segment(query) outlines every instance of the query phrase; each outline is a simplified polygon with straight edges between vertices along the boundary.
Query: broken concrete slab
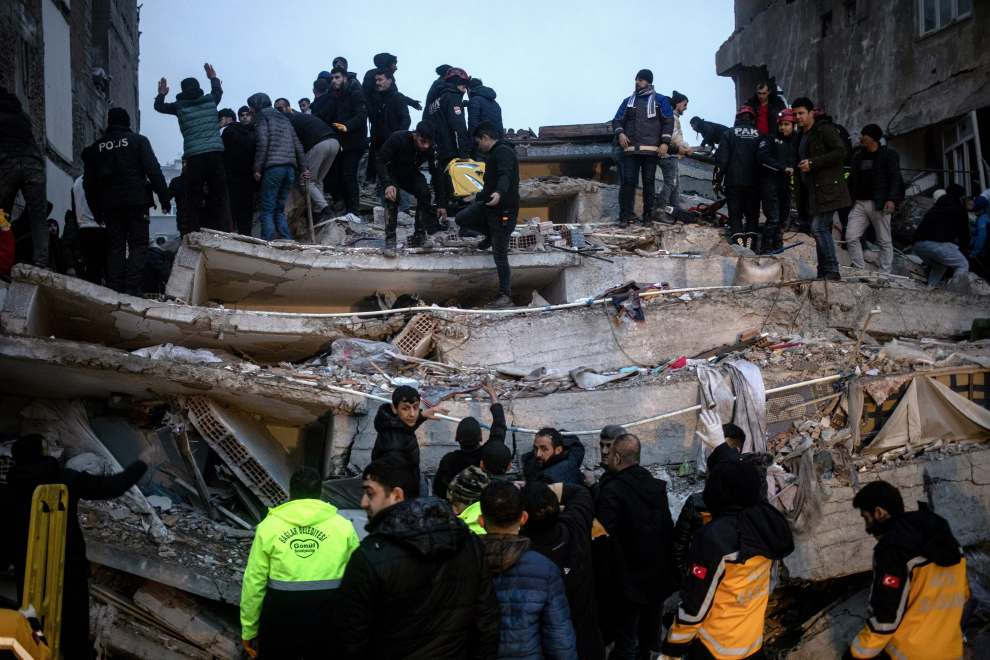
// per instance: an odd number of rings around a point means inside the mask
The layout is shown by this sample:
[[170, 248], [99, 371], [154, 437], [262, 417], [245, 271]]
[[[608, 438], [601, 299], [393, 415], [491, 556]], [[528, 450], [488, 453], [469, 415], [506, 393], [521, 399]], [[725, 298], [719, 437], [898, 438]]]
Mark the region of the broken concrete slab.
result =
[[[965, 547], [990, 541], [990, 448], [983, 447], [953, 455], [935, 454], [930, 458], [918, 458], [895, 467], [874, 472], [869, 471], [858, 474], [861, 485], [876, 480], [888, 481], [899, 489], [908, 509], [915, 510], [919, 501], [924, 501], [936, 513], [946, 519], [959, 543]], [[860, 515], [852, 505], [854, 488], [840, 485], [836, 479], [825, 481], [826, 497], [823, 502], [823, 514], [806, 538], [797, 541], [795, 552], [783, 560], [791, 580], [823, 580], [870, 570], [875, 539], [866, 534]]]
[[611, 303], [553, 311], [480, 318], [439, 312], [450, 319], [437, 344], [444, 358], [458, 364], [481, 366], [510, 366], [528, 371], [543, 366], [566, 371], [580, 366], [613, 371], [626, 366], [656, 365], [672, 358], [694, 355], [720, 345], [733, 343], [740, 332], [753, 328], [784, 333], [824, 332], [830, 328], [858, 330], [868, 311], [878, 307], [884, 312], [872, 318], [870, 335], [884, 338], [919, 334], [935, 338], [959, 338], [968, 335], [973, 321], [990, 308], [990, 296], [967, 295], [848, 282], [814, 283], [709, 291], [685, 301], [672, 295], [642, 301], [645, 322], [614, 324], [615, 310]]
[[231, 629], [222, 619], [200, 605], [187, 595], [170, 586], [149, 580], [142, 585], [135, 593], [133, 599], [136, 605], [173, 629], [187, 639], [216, 657], [225, 660], [233, 660], [240, 655], [240, 631]]
[[869, 603], [870, 589], [866, 587], [844, 601], [837, 604], [815, 622], [802, 637], [796, 646], [787, 653], [787, 660], [839, 660], [848, 649], [852, 641], [863, 627], [866, 620]]
[[[348, 249], [265, 242], [257, 239], [207, 230], [186, 236], [176, 259], [166, 291], [167, 296], [196, 306], [210, 299], [238, 309], [290, 312], [346, 312], [378, 290], [386, 289], [398, 293], [419, 293], [427, 303], [442, 303], [453, 297], [466, 305], [485, 301], [497, 292], [497, 274], [490, 254], [462, 248], [417, 252], [403, 251], [398, 258], [387, 259], [376, 249]], [[559, 251], [540, 252], [511, 252], [509, 258], [513, 273], [513, 291], [527, 297], [551, 282], [561, 269], [578, 264], [578, 256]]]
[[297, 361], [328, 350], [335, 339], [350, 337], [380, 341], [401, 329], [404, 320], [397, 317], [392, 319], [370, 318], [356, 322], [347, 318], [315, 318], [296, 315], [201, 307], [147, 300], [119, 293], [83, 280], [26, 265], [17, 265], [12, 272], [13, 279], [0, 312], [0, 331], [10, 335], [57, 338], [102, 344], [127, 350], [133, 350], [159, 344], [172, 343], [192, 349], [221, 349], [244, 354], [261, 364]]
[[312, 385], [277, 376], [258, 376], [215, 367], [172, 363], [147, 359], [116, 349], [90, 344], [51, 339], [0, 336], [0, 393], [41, 398], [107, 398], [112, 394], [128, 395], [141, 402], [205, 394], [217, 402], [257, 416], [265, 424], [283, 427], [300, 427], [315, 421], [327, 413], [362, 413], [368, 409], [363, 400], [318, 390]]

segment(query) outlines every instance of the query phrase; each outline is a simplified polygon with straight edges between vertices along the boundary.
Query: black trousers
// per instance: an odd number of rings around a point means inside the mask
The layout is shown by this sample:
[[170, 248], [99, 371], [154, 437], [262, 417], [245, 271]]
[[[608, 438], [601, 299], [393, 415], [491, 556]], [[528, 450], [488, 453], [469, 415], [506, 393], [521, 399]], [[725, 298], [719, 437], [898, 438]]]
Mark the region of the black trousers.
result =
[[423, 174], [418, 172], [399, 174], [390, 172], [389, 177], [397, 190], [396, 199], [392, 201], [386, 199], [385, 206], [386, 229], [386, 239], [396, 238], [397, 219], [400, 203], [399, 191], [404, 191], [416, 197], [417, 205], [415, 219], [415, 234], [422, 235], [426, 232], [431, 205], [431, 195], [429, 186]]
[[349, 150], [347, 151], [340, 151], [334, 160], [327, 175], [328, 187], [335, 202], [343, 200], [347, 213], [360, 214], [360, 188], [358, 182], [358, 170], [363, 154], [363, 150]]
[[255, 189], [257, 188], [256, 182], [251, 178], [233, 177], [228, 177], [227, 186], [231, 216], [234, 228], [238, 234], [249, 236], [252, 228], [254, 207], [253, 201]]
[[[450, 157], [439, 159], [440, 172], [442, 173], [443, 183], [445, 190], [447, 202], [447, 208], [449, 214], [458, 207], [458, 199], [454, 195], [454, 190], [452, 178], [447, 172], [447, 168], [450, 162], [456, 160], [456, 157]], [[433, 186], [440, 184], [434, 180]]]
[[63, 583], [62, 616], [60, 647], [65, 660], [89, 660], [94, 646], [89, 639], [89, 593], [88, 584], [89, 562], [84, 559], [66, 558]]
[[[638, 656], [649, 657], [649, 652], [660, 651], [663, 643], [662, 624], [663, 603], [647, 605], [642, 605], [619, 600], [616, 604], [616, 634], [615, 645], [609, 657], [615, 660], [632, 660]], [[639, 655], [635, 652], [639, 647]]]
[[792, 197], [789, 186], [778, 186], [777, 191], [777, 195], [779, 210], [779, 224], [782, 230], [790, 226], [790, 218]]
[[84, 267], [84, 280], [102, 286], [106, 271], [107, 257], [107, 233], [104, 227], [86, 227], [78, 229], [78, 239]]
[[23, 194], [30, 222], [33, 251], [32, 261], [35, 266], [42, 268], [49, 268], [49, 230], [47, 220], [47, 196], [46, 184], [47, 180], [45, 165], [37, 159], [28, 157], [14, 157], [0, 161], [0, 207], [10, 216], [9, 221], [13, 223], [12, 210], [18, 190]]
[[511, 234], [515, 227], [518, 214], [518, 210], [507, 211], [494, 207], [489, 207], [481, 202], [475, 202], [458, 213], [455, 219], [459, 228], [465, 228], [482, 233], [492, 244], [493, 255], [499, 280], [499, 294], [511, 297], [511, 272], [508, 259], [508, 252]]
[[[726, 186], [726, 192], [730, 229], [729, 242], [733, 243], [740, 239], [752, 238], [754, 242], [758, 239], [761, 193], [760, 186]], [[743, 221], [744, 215], [746, 221], [744, 230]]]
[[[184, 174], [186, 199], [184, 206], [186, 221], [190, 231], [197, 231], [205, 226], [211, 229], [229, 232], [233, 230], [228, 195], [226, 175], [221, 151], [215, 151], [196, 155], [186, 158], [186, 169]], [[215, 213], [215, 218], [211, 218], [205, 225], [203, 219], [204, 183], [208, 186], [211, 205]]]
[[642, 173], [643, 197], [643, 220], [652, 220], [655, 209], [655, 199], [656, 195], [655, 182], [656, 171], [659, 160], [657, 156], [633, 154], [629, 152], [625, 152], [623, 157], [622, 182], [619, 195], [620, 213], [626, 215], [634, 215], [635, 193], [640, 175]]
[[[765, 254], [773, 249], [774, 239], [780, 229], [780, 201], [777, 184], [773, 183], [761, 185], [760, 192], [761, 204], [765, 220], [762, 231], [759, 248], [756, 254]], [[758, 247], [754, 245], [754, 250]]]
[[119, 292], [137, 294], [141, 292], [141, 281], [150, 239], [149, 235], [150, 223], [147, 206], [124, 206], [111, 209], [104, 212], [107, 242], [107, 287]]

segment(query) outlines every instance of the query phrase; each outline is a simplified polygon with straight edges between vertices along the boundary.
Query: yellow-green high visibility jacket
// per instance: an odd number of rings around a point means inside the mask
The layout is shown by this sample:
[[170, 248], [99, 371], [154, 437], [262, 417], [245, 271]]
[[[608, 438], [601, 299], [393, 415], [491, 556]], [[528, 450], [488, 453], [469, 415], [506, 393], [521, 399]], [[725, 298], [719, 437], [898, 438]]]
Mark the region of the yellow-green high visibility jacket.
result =
[[352, 523], [338, 514], [336, 507], [316, 499], [301, 499], [292, 501], [270, 510], [265, 520], [258, 525], [243, 581], [240, 608], [242, 639], [250, 640], [260, 636], [260, 646], [265, 649], [267, 640], [272, 645], [300, 639], [299, 631], [325, 629], [330, 619], [333, 597], [352, 552], [358, 547], [359, 542]]
[[478, 519], [481, 513], [480, 501], [471, 505], [457, 516], [467, 524], [470, 530], [476, 534], [482, 535], [487, 533], [485, 529], [478, 524]]

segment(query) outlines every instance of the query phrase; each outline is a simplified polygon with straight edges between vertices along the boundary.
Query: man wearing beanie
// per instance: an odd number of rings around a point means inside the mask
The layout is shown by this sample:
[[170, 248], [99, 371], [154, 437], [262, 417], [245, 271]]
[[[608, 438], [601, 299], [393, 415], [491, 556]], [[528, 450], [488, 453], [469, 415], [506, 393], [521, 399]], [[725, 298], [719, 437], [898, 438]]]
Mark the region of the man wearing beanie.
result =
[[[679, 207], [678, 161], [693, 153], [693, 148], [684, 140], [679, 120], [688, 107], [688, 97], [675, 90], [669, 99], [673, 110], [674, 127], [668, 152], [660, 158], [659, 165], [664, 181], [657, 207], [662, 211], [668, 206]], [[669, 218], [668, 223], [674, 223], [673, 218]], [[661, 219], [669, 216], [661, 215]]]
[[157, 196], [163, 212], [167, 214], [171, 211], [169, 192], [157, 158], [147, 138], [131, 131], [129, 114], [122, 108], [112, 108], [108, 114], [108, 126], [103, 137], [82, 151], [84, 165], [83, 190], [95, 220], [106, 227], [107, 254], [106, 259], [106, 285], [113, 290], [141, 297], [141, 279], [150, 240], [149, 207], [155, 204], [148, 190], [148, 183]]
[[481, 513], [480, 502], [481, 494], [490, 482], [490, 478], [486, 472], [479, 467], [473, 465], [466, 468], [455, 476], [451, 481], [447, 489], [447, 498], [455, 514], [476, 534], [486, 534], [485, 529], [478, 524], [478, 518]]
[[228, 190], [222, 153], [225, 149], [218, 127], [218, 108], [222, 95], [221, 83], [211, 65], [205, 64], [204, 69], [211, 83], [211, 94], [205, 94], [196, 78], [187, 78], [181, 81], [181, 91], [172, 104], [164, 100], [169, 91], [166, 78], [160, 78], [154, 109], [159, 113], [177, 116], [184, 143], [183, 158], [186, 162], [186, 218], [190, 231], [198, 231], [203, 225], [204, 182], [208, 186], [210, 199], [215, 210], [215, 219], [211, 218], [209, 228], [229, 232], [233, 230], [228, 197]]
[[635, 191], [641, 174], [643, 186], [643, 214], [640, 222], [645, 226], [651, 225], [655, 208], [655, 175], [659, 157], [664, 156], [668, 151], [674, 128], [673, 110], [667, 97], [656, 92], [653, 86], [653, 73], [645, 68], [637, 73], [634, 92], [629, 98], [622, 116], [612, 120], [613, 132], [618, 135], [620, 146], [623, 150], [623, 173], [620, 191], [620, 210], [619, 227], [628, 227], [630, 218], [634, 218]]
[[[483, 458], [483, 448], [480, 422], [475, 417], [465, 417], [458, 425], [455, 436], [460, 448], [447, 454], [441, 459], [433, 484], [433, 492], [437, 497], [446, 498], [449, 484], [453, 478], [469, 466], [480, 466]], [[489, 441], [504, 442], [506, 434], [506, 425], [503, 407], [499, 401], [491, 379], [487, 378], [483, 387], [490, 399], [490, 408], [492, 419]]]
[[900, 199], [903, 185], [899, 165], [899, 154], [895, 151], [879, 143], [883, 136], [882, 129], [876, 124], [869, 124], [862, 129], [860, 137], [860, 147], [852, 157], [849, 185], [853, 205], [846, 231], [846, 245], [852, 266], [856, 268], [866, 268], [860, 238], [865, 232], [869, 224], [873, 225], [880, 248], [880, 273], [890, 274], [893, 258], [893, 247], [891, 235], [891, 215]]

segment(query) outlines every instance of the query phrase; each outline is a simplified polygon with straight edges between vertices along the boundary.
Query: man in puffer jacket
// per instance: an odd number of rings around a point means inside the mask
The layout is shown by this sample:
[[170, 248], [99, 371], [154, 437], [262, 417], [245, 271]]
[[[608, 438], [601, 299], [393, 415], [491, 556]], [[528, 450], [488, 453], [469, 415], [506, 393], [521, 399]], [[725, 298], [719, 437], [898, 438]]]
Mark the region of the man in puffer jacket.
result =
[[186, 221], [191, 231], [198, 231], [203, 224], [202, 211], [204, 196], [203, 183], [207, 185], [216, 216], [215, 225], [209, 228], [230, 232], [234, 230], [230, 213], [226, 176], [222, 154], [225, 148], [219, 131], [218, 108], [222, 95], [221, 83], [211, 65], [205, 63], [204, 68], [211, 83], [211, 94], [205, 94], [196, 78], [187, 78], [181, 81], [181, 92], [177, 94], [175, 103], [167, 103], [163, 100], [169, 91], [165, 77], [161, 78], [154, 104], [155, 110], [163, 114], [171, 114], [177, 117], [184, 144], [183, 159], [186, 163], [186, 187], [188, 198], [184, 204], [187, 216]]
[[560, 483], [583, 484], [583, 476], [580, 470], [585, 453], [585, 448], [577, 436], [563, 436], [559, 430], [548, 427], [540, 430], [534, 438], [534, 449], [522, 456], [523, 473], [527, 482], [535, 481], [549, 484]]
[[497, 480], [484, 490], [481, 497], [481, 515], [477, 522], [488, 532], [483, 538], [488, 564], [494, 576], [493, 582], [501, 608], [502, 623], [498, 657], [531, 660], [577, 660], [576, 639], [564, 586], [559, 570], [552, 560], [531, 549], [531, 539], [519, 535], [520, 528], [527, 520], [522, 492], [512, 483]]
[[259, 214], [262, 240], [274, 241], [276, 229], [280, 240], [292, 240], [284, 212], [285, 204], [295, 178], [295, 169], [299, 169], [307, 183], [309, 178], [303, 147], [288, 118], [273, 108], [268, 94], [258, 93], [248, 98], [248, 104], [253, 114], [253, 123], [255, 127], [256, 143], [254, 166], [254, 179], [261, 182], [261, 198]]
[[[504, 136], [504, 130], [500, 105], [496, 100], [497, 94], [493, 89], [484, 85], [481, 79], [470, 78], [467, 85], [469, 99], [467, 107], [468, 117], [468, 133], [473, 136], [477, 127], [481, 122], [486, 121], [493, 123], [498, 129], [500, 137]], [[472, 158], [476, 160], [483, 159], [484, 155], [476, 148], [472, 153]]]

